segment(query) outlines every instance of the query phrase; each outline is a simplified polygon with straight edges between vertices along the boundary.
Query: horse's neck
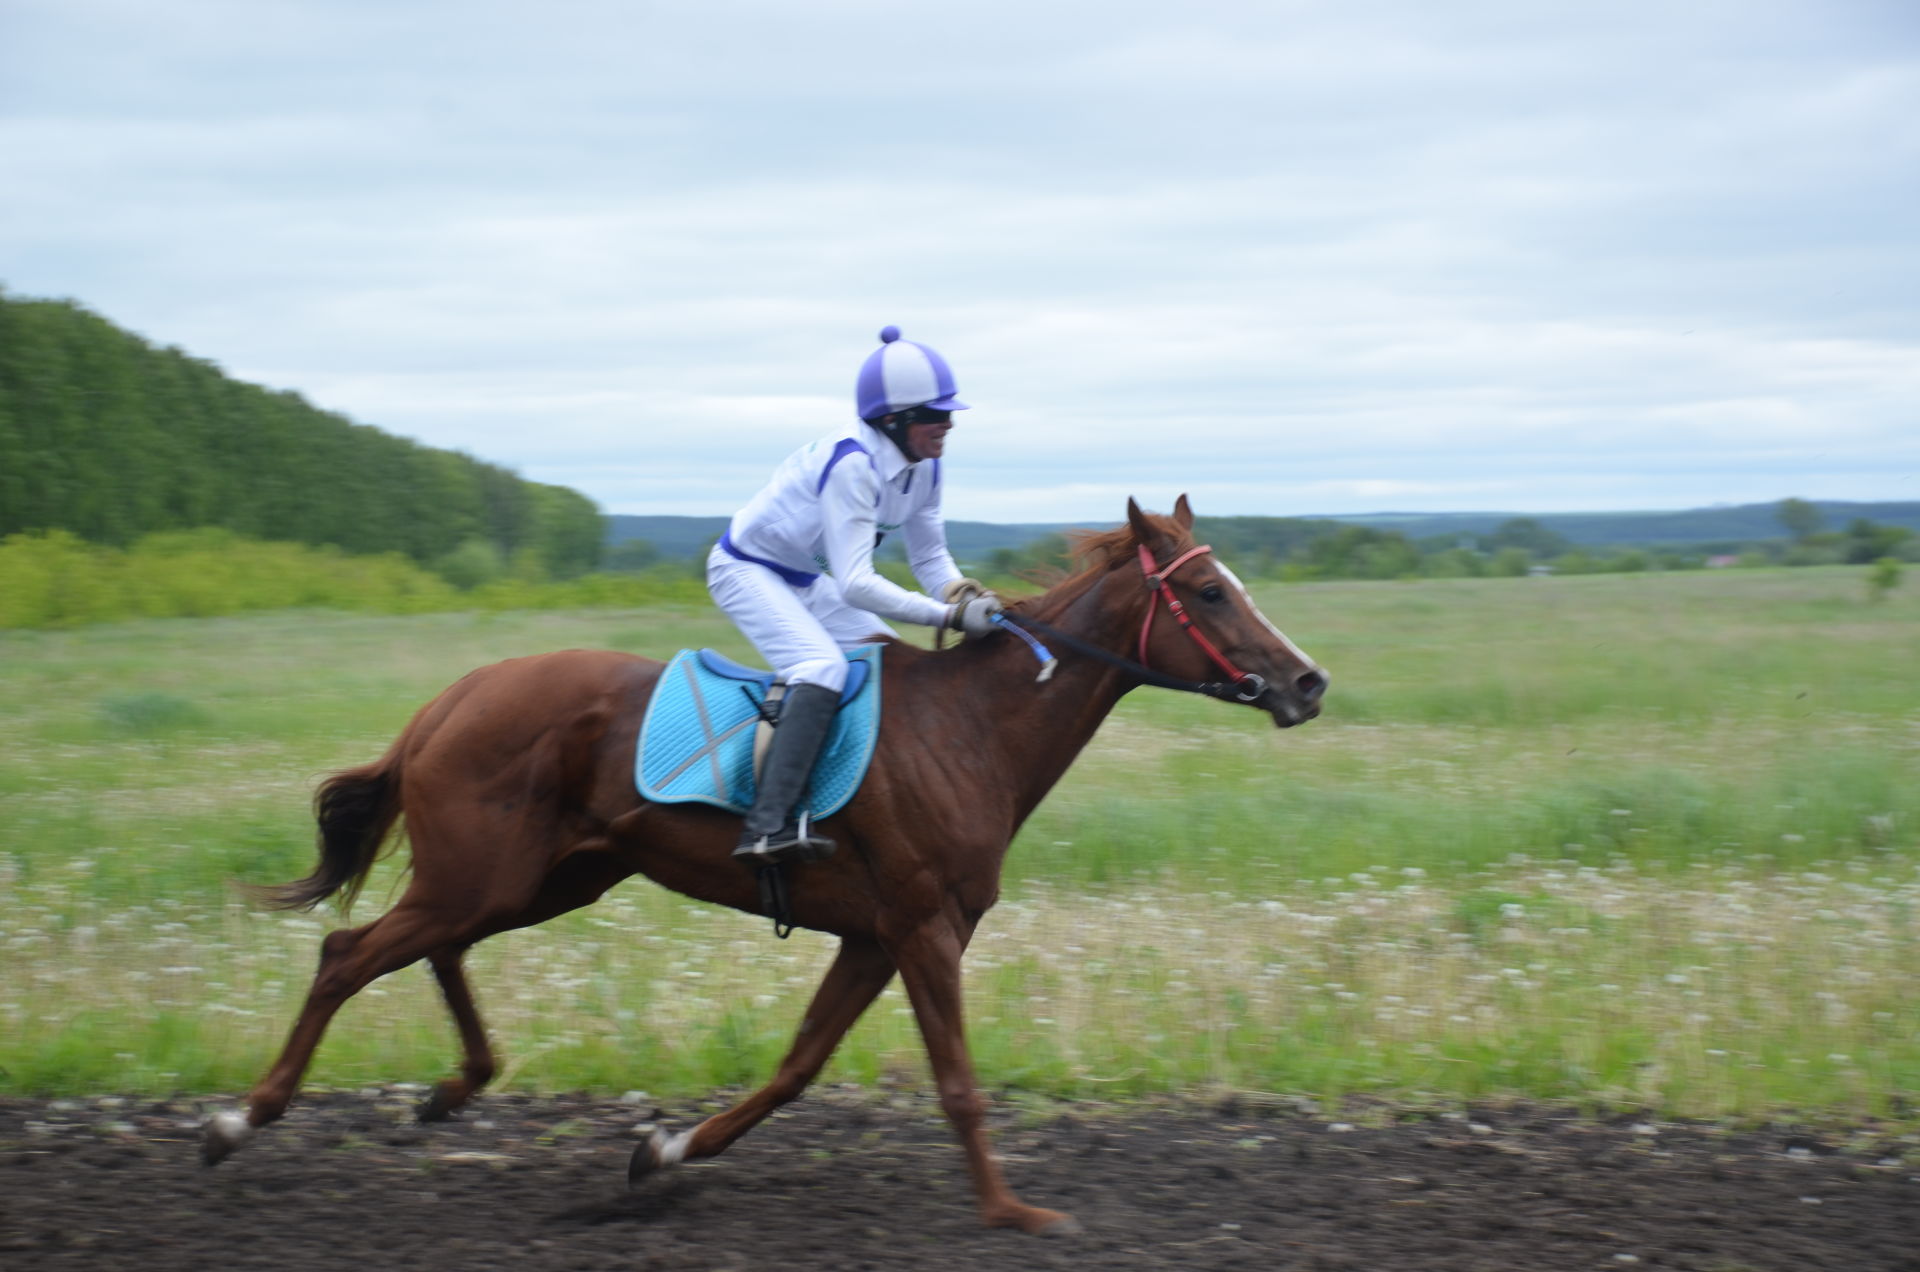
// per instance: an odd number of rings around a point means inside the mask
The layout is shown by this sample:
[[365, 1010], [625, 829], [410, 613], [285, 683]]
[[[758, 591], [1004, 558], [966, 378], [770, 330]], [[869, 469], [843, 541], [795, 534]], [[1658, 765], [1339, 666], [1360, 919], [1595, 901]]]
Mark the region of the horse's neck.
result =
[[[1016, 824], [1026, 818], [1064, 774], [1133, 682], [1118, 668], [1070, 649], [1054, 649], [1059, 660], [1054, 675], [1045, 683], [1036, 683], [1037, 665], [1025, 644], [1007, 634], [994, 640], [999, 647], [972, 669], [956, 700], [969, 704], [958, 730], [976, 754], [997, 761], [1015, 802]], [[1093, 643], [1118, 647], [1114, 632], [1122, 623], [1104, 616], [1102, 579], [1046, 621]]]

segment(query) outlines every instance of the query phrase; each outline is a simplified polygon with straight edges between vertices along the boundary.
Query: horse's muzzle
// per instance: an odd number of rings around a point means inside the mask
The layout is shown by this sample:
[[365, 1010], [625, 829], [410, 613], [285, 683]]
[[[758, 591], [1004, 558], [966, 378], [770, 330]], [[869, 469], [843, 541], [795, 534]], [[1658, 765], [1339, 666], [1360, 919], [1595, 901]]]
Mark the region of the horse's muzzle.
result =
[[1320, 713], [1320, 703], [1328, 684], [1328, 678], [1322, 669], [1314, 668], [1295, 677], [1290, 683], [1271, 685], [1254, 703], [1268, 712], [1278, 728], [1290, 728], [1317, 717]]

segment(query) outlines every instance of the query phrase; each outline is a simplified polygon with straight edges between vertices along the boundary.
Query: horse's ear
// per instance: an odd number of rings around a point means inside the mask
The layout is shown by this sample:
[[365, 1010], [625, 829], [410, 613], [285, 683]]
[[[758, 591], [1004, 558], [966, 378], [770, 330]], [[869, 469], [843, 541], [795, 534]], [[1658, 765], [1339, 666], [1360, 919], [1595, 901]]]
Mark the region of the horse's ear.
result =
[[1177, 499], [1172, 514], [1175, 521], [1184, 531], [1191, 531], [1194, 518], [1186, 493], [1182, 493]]
[[1134, 498], [1129, 497], [1127, 508], [1128, 520], [1137, 543], [1141, 545], [1151, 547], [1158, 536], [1156, 531], [1149, 522]]

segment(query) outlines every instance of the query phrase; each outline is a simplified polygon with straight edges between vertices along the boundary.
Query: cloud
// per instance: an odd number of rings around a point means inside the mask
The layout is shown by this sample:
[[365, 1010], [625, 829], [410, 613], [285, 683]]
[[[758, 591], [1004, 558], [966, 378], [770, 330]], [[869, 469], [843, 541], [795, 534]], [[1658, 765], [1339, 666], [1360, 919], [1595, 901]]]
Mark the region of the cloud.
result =
[[1027, 521], [1113, 518], [1127, 495], [1177, 485], [1216, 512], [1341, 512], [1377, 507], [1641, 507], [1783, 496], [1913, 498], [1920, 331], [1920, 47], [1910, 9], [1889, 3], [1631, 4], [1582, 11], [1490, 0], [1437, 9], [1408, 3], [1059, 7], [991, 3], [910, 11], [875, 3], [423, 4], [20, 0], [0, 47], [0, 156], [11, 179], [0, 213], [0, 277], [17, 293], [74, 296], [123, 325], [364, 421], [581, 488], [614, 512], [729, 512], [784, 453], [845, 419], [854, 371], [886, 321], [944, 350], [976, 406], [956, 433], [949, 516]]

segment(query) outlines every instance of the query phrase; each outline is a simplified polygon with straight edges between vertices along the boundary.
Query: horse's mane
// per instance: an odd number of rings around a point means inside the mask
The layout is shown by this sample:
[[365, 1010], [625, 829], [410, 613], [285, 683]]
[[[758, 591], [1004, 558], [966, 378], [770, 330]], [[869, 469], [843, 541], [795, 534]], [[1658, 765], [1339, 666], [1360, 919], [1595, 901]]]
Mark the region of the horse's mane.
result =
[[[1056, 613], [1083, 595], [1100, 579], [1117, 567], [1135, 560], [1139, 542], [1130, 522], [1108, 530], [1081, 530], [1068, 533], [1072, 559], [1077, 568], [1073, 573], [1051, 571], [1054, 577], [1036, 576], [1033, 581], [1045, 588], [1042, 593], [1006, 600], [1009, 610], [1045, 618], [1047, 613]], [[1178, 540], [1186, 533], [1170, 517], [1144, 513], [1147, 522], [1170, 539]]]

